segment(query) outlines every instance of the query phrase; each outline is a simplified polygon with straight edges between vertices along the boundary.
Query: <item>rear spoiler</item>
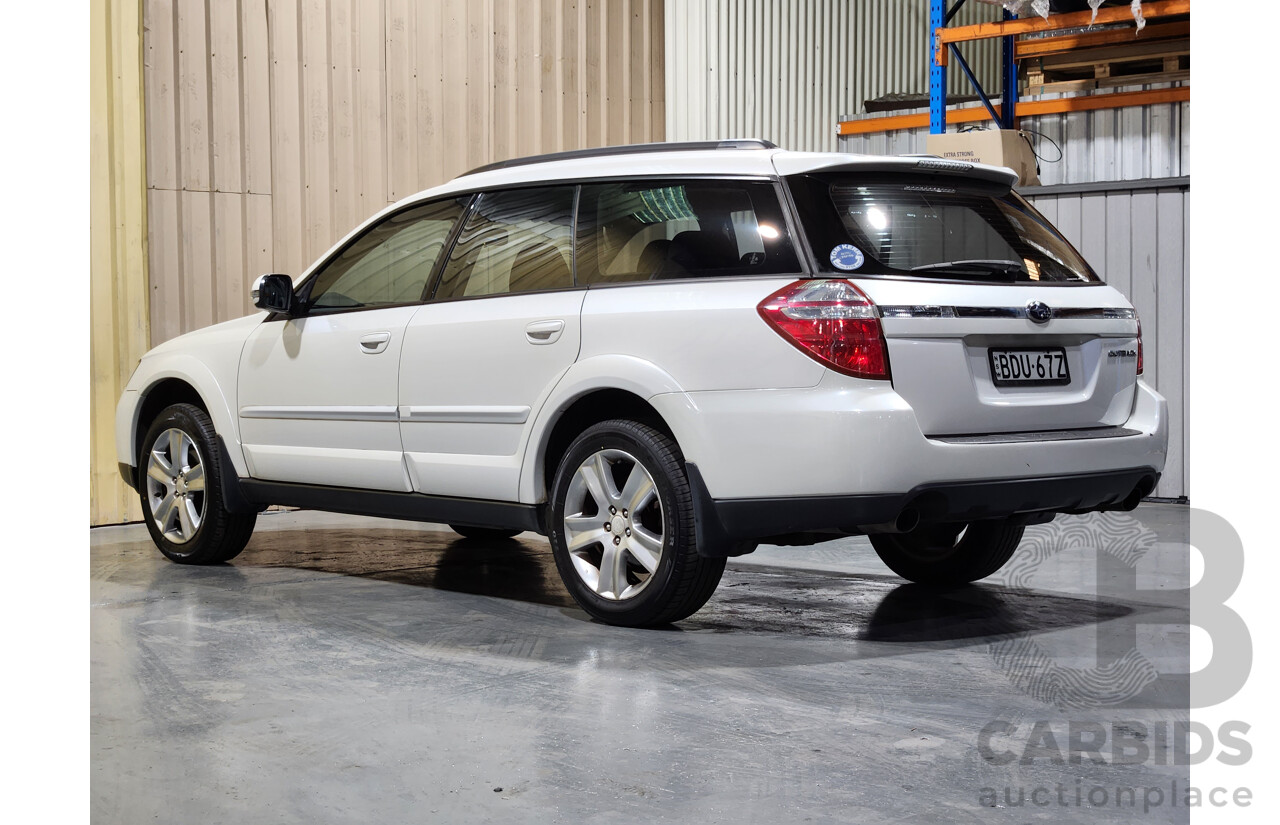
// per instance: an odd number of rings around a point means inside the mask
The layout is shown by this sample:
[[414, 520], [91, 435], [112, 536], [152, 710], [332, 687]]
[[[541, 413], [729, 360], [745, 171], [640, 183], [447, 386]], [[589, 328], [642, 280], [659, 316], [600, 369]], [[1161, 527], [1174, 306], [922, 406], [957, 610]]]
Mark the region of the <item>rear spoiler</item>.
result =
[[949, 160], [933, 156], [912, 155], [902, 156], [871, 156], [843, 153], [809, 154], [778, 152], [773, 157], [774, 167], [782, 177], [797, 174], [834, 172], [868, 174], [920, 175], [964, 178], [1000, 186], [1006, 190], [1011, 189], [1018, 180], [1018, 174], [1012, 169], [962, 161]]

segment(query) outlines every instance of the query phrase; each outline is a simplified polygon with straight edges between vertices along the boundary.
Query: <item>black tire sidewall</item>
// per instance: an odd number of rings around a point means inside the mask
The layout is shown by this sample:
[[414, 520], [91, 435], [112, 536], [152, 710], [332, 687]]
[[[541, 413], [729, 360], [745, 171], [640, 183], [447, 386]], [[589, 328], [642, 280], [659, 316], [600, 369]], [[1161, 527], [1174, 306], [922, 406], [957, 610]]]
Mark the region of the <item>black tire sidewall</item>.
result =
[[[692, 536], [685, 534], [685, 521], [691, 522], [691, 500], [681, 500], [677, 486], [669, 476], [659, 452], [667, 452], [661, 443], [649, 436], [644, 427], [627, 421], [609, 421], [590, 427], [570, 447], [562, 459], [555, 477], [548, 517], [548, 533], [558, 570], [565, 585], [577, 602], [592, 616], [613, 624], [644, 625], [665, 611], [673, 597], [674, 572], [683, 552], [694, 552]], [[623, 601], [608, 600], [593, 592], [580, 577], [570, 558], [563, 532], [565, 499], [572, 476], [587, 457], [603, 449], [620, 449], [634, 456], [653, 478], [662, 509], [663, 523], [663, 550], [658, 566], [649, 583], [639, 595]], [[676, 454], [670, 457], [678, 462], [681, 458]]]
[[[212, 545], [218, 537], [211, 534], [217, 531], [217, 517], [223, 509], [221, 489], [221, 471], [216, 442], [210, 435], [213, 431], [212, 423], [201, 409], [189, 404], [177, 404], [163, 410], [152, 423], [141, 443], [138, 467], [138, 492], [142, 505], [144, 522], [158, 548], [168, 559], [182, 563], [202, 563], [218, 549]], [[200, 525], [191, 539], [183, 544], [174, 543], [165, 538], [152, 516], [147, 490], [147, 469], [150, 453], [157, 438], [168, 429], [180, 429], [196, 444], [204, 468], [205, 486], [204, 511]]]
[[960, 586], [986, 577], [997, 571], [1012, 555], [1023, 534], [1023, 526], [1007, 520], [989, 520], [969, 523], [967, 532], [951, 550], [931, 558], [921, 556], [910, 548], [910, 534], [898, 535], [891, 534], [873, 535], [871, 541], [876, 553], [888, 567], [901, 577], [917, 583], [944, 586]]

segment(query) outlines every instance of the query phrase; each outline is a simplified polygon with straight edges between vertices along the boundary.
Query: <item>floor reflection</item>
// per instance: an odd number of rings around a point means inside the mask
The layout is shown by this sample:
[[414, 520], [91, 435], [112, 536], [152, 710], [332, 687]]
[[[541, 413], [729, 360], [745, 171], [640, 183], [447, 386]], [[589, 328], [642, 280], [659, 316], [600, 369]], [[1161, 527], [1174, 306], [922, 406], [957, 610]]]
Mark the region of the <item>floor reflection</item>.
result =
[[[983, 584], [947, 590], [905, 583], [893, 575], [838, 574], [755, 567], [728, 568], [716, 594], [704, 609], [679, 625], [679, 630], [719, 633], [779, 633], [806, 637], [893, 643], [978, 642], [991, 639], [1094, 624], [1129, 615], [1142, 606]], [[276, 530], [258, 534], [233, 566], [240, 569], [285, 568], [303, 569], [568, 609], [566, 614], [588, 622], [562, 585], [548, 544], [538, 537], [497, 540], [462, 539], [451, 533], [369, 529]], [[175, 568], [165, 577], [165, 587], [187, 575], [191, 568]]]
[[916, 584], [903, 584], [886, 593], [869, 618], [861, 638], [874, 641], [903, 642], [928, 642], [991, 637], [1051, 630], [1099, 623], [1132, 614], [1133, 608], [1119, 604], [1016, 590], [990, 585], [973, 584], [959, 588], [943, 589]]

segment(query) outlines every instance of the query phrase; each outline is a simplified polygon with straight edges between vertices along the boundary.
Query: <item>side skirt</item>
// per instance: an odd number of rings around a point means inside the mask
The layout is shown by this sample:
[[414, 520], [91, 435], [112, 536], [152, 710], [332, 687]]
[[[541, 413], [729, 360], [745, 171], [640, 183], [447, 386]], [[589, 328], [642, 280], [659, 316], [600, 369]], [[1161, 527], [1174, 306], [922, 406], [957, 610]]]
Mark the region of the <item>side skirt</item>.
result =
[[352, 514], [426, 522], [493, 528], [518, 529], [547, 534], [540, 517], [541, 508], [527, 504], [439, 496], [267, 481], [239, 478], [239, 486], [245, 498], [259, 507], [278, 505]]

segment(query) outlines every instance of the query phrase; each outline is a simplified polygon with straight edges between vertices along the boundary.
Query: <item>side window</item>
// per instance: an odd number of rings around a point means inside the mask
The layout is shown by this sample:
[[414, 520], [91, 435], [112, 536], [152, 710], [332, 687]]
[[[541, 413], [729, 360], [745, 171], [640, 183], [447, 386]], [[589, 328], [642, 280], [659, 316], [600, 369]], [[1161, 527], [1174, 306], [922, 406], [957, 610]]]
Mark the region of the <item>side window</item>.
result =
[[568, 288], [574, 285], [572, 269], [572, 226], [575, 192], [574, 186], [487, 192], [480, 195], [475, 208], [465, 223], [443, 272], [435, 299], [444, 299]]
[[766, 182], [719, 180], [658, 181], [624, 182], [583, 187], [579, 210], [578, 249], [578, 280], [580, 284], [716, 276], [792, 273], [801, 271], [774, 186]]
[[344, 250], [315, 277], [307, 299], [310, 309], [317, 311], [410, 303], [421, 300], [428, 280], [453, 227], [462, 214], [469, 197], [431, 203], [392, 215], [366, 232]]

